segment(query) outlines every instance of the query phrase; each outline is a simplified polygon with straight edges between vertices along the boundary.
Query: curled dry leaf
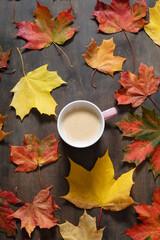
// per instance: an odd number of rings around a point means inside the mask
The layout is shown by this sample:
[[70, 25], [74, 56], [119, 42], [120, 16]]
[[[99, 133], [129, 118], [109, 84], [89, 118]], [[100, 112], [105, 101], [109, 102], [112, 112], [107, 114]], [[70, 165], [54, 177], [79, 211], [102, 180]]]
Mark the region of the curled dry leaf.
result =
[[18, 166], [15, 171], [19, 171], [24, 172], [34, 171], [37, 167], [41, 167], [57, 160], [60, 156], [57, 151], [58, 149], [58, 145], [59, 141], [55, 139], [54, 135], [53, 134], [45, 138], [44, 140], [40, 141], [39, 140], [36, 136], [32, 134], [27, 134], [29, 135], [25, 135], [24, 146], [11, 146], [11, 152], [10, 161], [18, 165]]
[[11, 133], [12, 132], [4, 132], [2, 129], [3, 124], [7, 116], [8, 115], [4, 116], [3, 117], [0, 113], [0, 141], [2, 141], [5, 137]]
[[152, 201], [153, 201], [152, 205], [148, 205], [143, 203], [134, 207], [136, 211], [137, 214], [139, 214], [138, 219], [139, 221], [140, 219], [141, 223], [134, 223], [132, 227], [124, 232], [126, 234], [132, 238], [134, 240], [159, 240], [160, 238], [160, 195], [160, 191], [159, 189], [155, 187], [155, 190], [154, 195]]
[[154, 71], [153, 67], [149, 67], [146, 65], [141, 63], [139, 69], [139, 75], [137, 76], [133, 74], [129, 71], [121, 73], [121, 78], [118, 82], [125, 88], [115, 91], [115, 97], [117, 100], [119, 105], [120, 104], [132, 104], [132, 107], [137, 107], [143, 103], [148, 96], [158, 91], [158, 89], [160, 82], [160, 77], [154, 77]]
[[106, 210], [117, 211], [124, 209], [130, 205], [135, 203], [133, 199], [131, 198], [130, 193], [131, 188], [133, 184], [132, 176], [135, 169], [123, 174], [116, 180], [114, 178], [114, 170], [113, 165], [108, 155], [108, 150], [105, 155], [101, 158], [99, 158], [94, 166], [91, 171], [85, 170], [82, 166], [78, 165], [71, 160], [70, 161], [71, 167], [70, 172], [68, 177], [66, 178], [69, 184], [69, 193], [63, 197], [75, 205], [80, 208], [89, 209], [93, 208], [100, 207]]
[[64, 240], [85, 240], [101, 240], [103, 235], [104, 228], [99, 230], [97, 230], [96, 225], [96, 219], [87, 214], [87, 213], [88, 212], [84, 211], [83, 215], [80, 217], [78, 226], [74, 226], [74, 225], [67, 221], [65, 223], [57, 225], [60, 227], [60, 232]]
[[54, 217], [52, 213], [56, 210], [59, 209], [58, 205], [56, 204], [52, 197], [49, 193], [51, 187], [48, 188], [40, 191], [37, 196], [34, 197], [33, 203], [29, 202], [25, 202], [25, 204], [14, 213], [11, 215], [15, 218], [17, 218], [21, 220], [21, 228], [25, 228], [29, 235], [31, 238], [31, 234], [34, 230], [37, 225], [41, 228], [48, 228], [48, 229], [56, 225], [58, 220]]

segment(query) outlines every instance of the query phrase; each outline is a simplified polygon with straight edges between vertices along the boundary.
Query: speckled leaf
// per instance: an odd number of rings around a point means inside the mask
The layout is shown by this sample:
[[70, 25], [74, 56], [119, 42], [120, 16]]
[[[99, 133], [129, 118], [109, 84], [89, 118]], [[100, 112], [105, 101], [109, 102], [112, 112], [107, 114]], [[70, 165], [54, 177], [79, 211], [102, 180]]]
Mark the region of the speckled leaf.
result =
[[14, 204], [15, 205], [21, 202], [14, 194], [12, 191], [6, 191], [2, 192], [1, 188], [0, 190], [0, 231], [4, 232], [5, 233], [7, 237], [15, 237], [16, 233], [16, 222], [11, 215], [12, 214], [15, 212], [11, 209], [10, 204]]
[[132, 162], [136, 164], [137, 165], [144, 161], [145, 159], [149, 158], [150, 160], [150, 167], [155, 177], [160, 173], [160, 156], [159, 152], [160, 146], [160, 119], [157, 114], [155, 110], [150, 110], [144, 107], [142, 107], [142, 117], [134, 113], [131, 113], [128, 118], [125, 118], [118, 122], [117, 125], [123, 133], [124, 136], [135, 138], [135, 140], [130, 144], [124, 148], [125, 154], [123, 160], [123, 161]]
[[149, 67], [146, 65], [141, 63], [139, 69], [139, 75], [137, 76], [133, 74], [129, 71], [121, 73], [121, 78], [119, 82], [124, 88], [115, 91], [115, 97], [117, 100], [119, 105], [120, 104], [132, 104], [132, 107], [137, 107], [143, 103], [147, 97], [153, 94], [158, 91], [158, 89], [160, 82], [160, 77], [154, 77], [154, 71], [153, 67]]
[[31, 238], [31, 234], [34, 230], [37, 225], [41, 228], [45, 228], [49, 229], [57, 224], [58, 219], [57, 219], [53, 216], [53, 212], [59, 208], [58, 206], [53, 199], [49, 192], [51, 187], [48, 188], [40, 191], [37, 196], [34, 197], [33, 203], [31, 202], [25, 202], [25, 204], [14, 213], [11, 215], [15, 218], [17, 218], [21, 220], [21, 228], [25, 228], [29, 235]]
[[25, 135], [24, 146], [11, 146], [11, 152], [10, 161], [18, 165], [18, 166], [15, 171], [19, 171], [24, 172], [34, 171], [37, 167], [41, 167], [55, 161], [59, 158], [60, 154], [57, 153], [59, 141], [55, 139], [54, 135], [53, 134], [45, 138], [44, 140], [40, 141], [39, 140], [36, 136], [32, 134], [27, 134], [29, 135]]
[[149, 23], [147, 21], [142, 18], [145, 17], [147, 13], [147, 9], [145, 0], [141, 0], [134, 3], [132, 7], [130, 7], [129, 0], [112, 0], [111, 5], [106, 4], [98, 0], [97, 1], [97, 3], [95, 7], [95, 11], [93, 14], [96, 18], [99, 23], [99, 30], [105, 33], [112, 33], [119, 32], [123, 30], [134, 33], [138, 32], [143, 27], [145, 23]]
[[73, 36], [77, 28], [72, 28], [68, 26], [73, 22], [74, 18], [71, 13], [71, 8], [67, 10], [60, 12], [58, 16], [54, 19], [51, 14], [49, 8], [42, 5], [37, 1], [37, 8], [34, 12], [35, 18], [36, 16], [35, 22], [22, 21], [20, 22], [15, 22], [19, 30], [17, 36], [23, 38], [28, 41], [27, 42], [25, 46], [22, 48], [35, 49], [41, 49], [45, 47], [47, 47], [53, 42], [57, 43], [58, 44], [62, 44]]
[[138, 219], [142, 222], [140, 223], [134, 223], [132, 227], [124, 232], [126, 234], [134, 240], [159, 240], [160, 238], [160, 190], [157, 188], [155, 188], [153, 199], [152, 198], [153, 203], [152, 205], [148, 205], [143, 203], [134, 207], [136, 211], [137, 214], [139, 214]]
[[12, 132], [4, 132], [2, 129], [3, 124], [7, 116], [8, 115], [4, 116], [3, 117], [0, 113], [0, 141], [2, 141], [5, 137], [11, 133]]

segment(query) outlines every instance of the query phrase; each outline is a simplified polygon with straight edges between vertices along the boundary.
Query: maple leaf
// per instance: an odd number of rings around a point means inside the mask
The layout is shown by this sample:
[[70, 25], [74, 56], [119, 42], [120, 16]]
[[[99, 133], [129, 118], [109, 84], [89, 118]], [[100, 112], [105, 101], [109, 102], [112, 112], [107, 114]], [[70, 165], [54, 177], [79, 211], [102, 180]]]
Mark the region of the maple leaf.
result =
[[137, 107], [143, 103], [148, 96], [158, 91], [158, 89], [160, 81], [160, 77], [154, 77], [154, 71], [153, 67], [149, 67], [146, 65], [141, 63], [139, 69], [139, 73], [138, 77], [130, 72], [129, 71], [121, 73], [121, 78], [118, 82], [125, 88], [115, 91], [115, 97], [117, 100], [119, 105], [120, 104], [132, 104], [132, 107]]
[[51, 187], [48, 188], [40, 191], [37, 196], [34, 197], [33, 203], [29, 202], [25, 202], [25, 204], [14, 213], [11, 215], [15, 218], [17, 218], [21, 220], [21, 228], [25, 228], [31, 238], [31, 234], [34, 230], [37, 225], [41, 228], [48, 228], [48, 229], [56, 225], [56, 222], [59, 220], [54, 217], [52, 213], [56, 210], [59, 209], [58, 205], [54, 202], [53, 197], [49, 195], [49, 191]]
[[17, 36], [26, 39], [27, 41], [26, 45], [22, 48], [35, 49], [41, 49], [45, 47], [48, 47], [53, 41], [53, 43], [62, 44], [73, 36], [77, 28], [70, 28], [69, 25], [73, 22], [74, 18], [71, 13], [71, 8], [67, 10], [60, 12], [58, 16], [54, 19], [51, 14], [50, 10], [46, 7], [42, 5], [37, 1], [37, 8], [34, 12], [34, 14], [36, 18], [34, 23], [26, 21], [16, 22], [15, 22], [19, 30]]
[[4, 116], [3, 117], [0, 113], [0, 141], [1, 141], [12, 132], [4, 132], [2, 129], [3, 124], [7, 116], [8, 115]]
[[[4, 53], [1, 45], [0, 47], [0, 70], [8, 66], [8, 63], [6, 62], [8, 62], [11, 50], [11, 48], [9, 49], [5, 52]], [[1, 74], [0, 77], [1, 79]]]
[[69, 176], [66, 178], [69, 184], [70, 189], [68, 194], [62, 197], [64, 198], [80, 208], [89, 209], [93, 208], [100, 207], [106, 210], [119, 211], [129, 206], [130, 205], [135, 203], [130, 196], [130, 190], [133, 184], [132, 177], [134, 169], [122, 175], [116, 180], [114, 178], [114, 170], [113, 165], [108, 155], [108, 150], [105, 155], [101, 158], [99, 158], [91, 171], [89, 171], [80, 166], [75, 163], [70, 159], [71, 168]]
[[86, 209], [83, 214], [80, 218], [78, 226], [74, 226], [74, 225], [67, 221], [66, 222], [62, 224], [58, 224], [58, 225], [60, 228], [60, 232], [64, 240], [83, 240], [101, 240], [103, 234], [104, 228], [99, 230], [97, 230], [96, 225], [96, 219], [87, 214]]
[[123, 31], [123, 32], [130, 44], [133, 54], [134, 57], [133, 64], [135, 64], [135, 54], [134, 49], [131, 42], [126, 33], [127, 32], [137, 33], [141, 28], [143, 28], [144, 24], [148, 23], [148, 21], [144, 20], [143, 17], [145, 17], [147, 13], [147, 9], [145, 0], [141, 0], [136, 2], [132, 7], [130, 7], [129, 0], [112, 0], [111, 5], [106, 4], [97, 0], [97, 3], [95, 7], [95, 11], [92, 16], [96, 17], [96, 18], [99, 23], [99, 30], [105, 33], [109, 34], [118, 32]]
[[160, 46], [160, 31], [159, 27], [160, 23], [159, 15], [160, 1], [160, 0], [156, 2], [154, 7], [153, 8], [149, 8], [149, 14], [150, 20], [149, 24], [145, 25], [144, 28], [145, 31], [152, 40], [159, 46]]
[[150, 110], [144, 107], [141, 107], [142, 111], [142, 117], [134, 113], [130, 113], [130, 114], [128, 118], [124, 118], [119, 122], [116, 124], [123, 133], [124, 136], [135, 138], [135, 140], [124, 148], [125, 154], [123, 160], [127, 162], [134, 163], [138, 165], [146, 159], [149, 158], [150, 160], [150, 168], [152, 171], [154, 176], [156, 177], [160, 172], [160, 119], [157, 114], [155, 110]]
[[26, 136], [25, 134], [24, 146], [10, 146], [11, 148], [11, 152], [10, 161], [18, 165], [18, 166], [15, 171], [19, 171], [24, 172], [34, 171], [37, 167], [41, 167], [57, 160], [61, 155], [57, 153], [59, 141], [55, 139], [54, 135], [53, 134], [47, 137], [43, 140], [40, 142], [38, 138], [34, 135], [32, 134], [27, 134]]
[[32, 108], [37, 108], [40, 113], [44, 113], [49, 115], [54, 114], [55, 114], [55, 109], [57, 105], [57, 104], [50, 94], [50, 91], [56, 88], [65, 83], [58, 75], [56, 71], [48, 71], [47, 68], [48, 64], [46, 64], [30, 72], [26, 75], [25, 74], [11, 91], [12, 92], [14, 92], [14, 96], [10, 106], [13, 106], [16, 110], [16, 114], [19, 115], [21, 120], [29, 113]]
[[[108, 74], [112, 76], [113, 77], [114, 72], [117, 71], [122, 71], [122, 65], [126, 58], [124, 58], [117, 56], [113, 56], [114, 48], [115, 50], [115, 45], [113, 41], [113, 38], [112, 38], [108, 40], [103, 40], [103, 41], [100, 47], [99, 48], [95, 40], [93, 38], [89, 46], [87, 46], [87, 53], [82, 55], [84, 59], [89, 66], [106, 74]], [[94, 87], [93, 83], [92, 84]]]
[[9, 49], [5, 52], [4, 53], [1, 45], [0, 47], [0, 69], [4, 68], [8, 66], [8, 63], [7, 63], [9, 59], [10, 51], [11, 53], [11, 48]]
[[148, 23], [148, 21], [144, 20], [143, 17], [145, 17], [147, 13], [147, 9], [145, 0], [141, 0], [136, 2], [132, 7], [130, 7], [129, 0], [112, 0], [111, 5], [106, 4], [98, 0], [97, 1], [97, 3], [95, 7], [95, 11], [93, 14], [94, 18], [95, 16], [100, 25], [99, 26], [99, 30], [105, 33], [114, 33], [119, 32], [123, 30], [129, 32], [136, 33], [142, 28], [143, 28], [144, 24]]
[[141, 222], [140, 224], [134, 223], [132, 227], [124, 232], [126, 234], [132, 238], [134, 240], [143, 240], [147, 239], [154, 240], [159, 240], [160, 238], [160, 217], [159, 219], [160, 213], [160, 191], [159, 189], [155, 187], [155, 191], [154, 193], [153, 200], [152, 198], [153, 203], [152, 205], [148, 205], [143, 203], [141, 205], [137, 206], [134, 207], [136, 211], [139, 215], [138, 218]]
[[7, 237], [14, 237], [16, 234], [16, 222], [11, 215], [12, 214], [15, 212], [11, 209], [10, 204], [14, 204], [15, 205], [21, 202], [14, 194], [12, 191], [2, 191], [0, 188], [0, 231], [4, 232], [5, 233]]

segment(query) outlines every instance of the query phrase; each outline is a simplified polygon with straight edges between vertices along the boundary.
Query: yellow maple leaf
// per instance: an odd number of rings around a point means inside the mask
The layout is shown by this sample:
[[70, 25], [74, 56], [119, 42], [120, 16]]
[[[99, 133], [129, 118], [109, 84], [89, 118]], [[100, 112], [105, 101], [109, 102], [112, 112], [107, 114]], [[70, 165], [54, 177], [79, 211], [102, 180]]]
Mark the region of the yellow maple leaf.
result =
[[32, 108], [37, 108], [40, 113], [44, 113], [48, 115], [54, 114], [55, 116], [55, 109], [57, 105], [57, 104], [50, 94], [50, 91], [60, 86], [60, 85], [66, 83], [58, 76], [57, 71], [48, 71], [47, 68], [48, 64], [46, 64], [30, 72], [26, 75], [25, 74], [11, 91], [12, 92], [14, 92], [14, 96], [10, 106], [13, 106], [16, 110], [16, 115], [20, 116], [21, 120], [29, 113]]
[[86, 211], [85, 210], [83, 214], [80, 218], [78, 226], [74, 226], [74, 225], [67, 221], [66, 222], [62, 224], [58, 224], [58, 225], [60, 228], [60, 232], [64, 240], [83, 240], [101, 240], [103, 234], [104, 228], [99, 230], [97, 230], [96, 225], [96, 218], [94, 218], [89, 215], [88, 215]]
[[70, 159], [71, 168], [69, 176], [66, 178], [69, 184], [70, 189], [68, 194], [62, 197], [64, 198], [80, 208], [89, 209], [97, 207], [100, 207], [106, 210], [119, 211], [129, 206], [130, 205], [135, 203], [133, 199], [130, 196], [130, 191], [133, 184], [132, 176], [135, 169], [133, 169], [128, 172], [123, 174], [116, 180], [114, 178], [114, 170], [113, 165], [110, 159], [107, 151], [105, 155], [101, 158], [99, 158], [94, 166], [91, 171], [86, 170], [81, 166], [75, 163]]
[[160, 0], [159, 1], [158, 0], [153, 8], [149, 8], [149, 11], [150, 23], [144, 26], [144, 29], [145, 31], [149, 36], [156, 44], [160, 46], [160, 27], [159, 29], [160, 23], [159, 11], [160, 9]]

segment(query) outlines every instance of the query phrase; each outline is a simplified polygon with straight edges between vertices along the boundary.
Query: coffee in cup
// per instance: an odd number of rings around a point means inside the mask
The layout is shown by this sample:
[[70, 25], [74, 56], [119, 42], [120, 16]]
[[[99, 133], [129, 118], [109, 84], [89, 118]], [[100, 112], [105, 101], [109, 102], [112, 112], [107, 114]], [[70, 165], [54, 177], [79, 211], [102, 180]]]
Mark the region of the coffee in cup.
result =
[[[57, 125], [58, 131], [62, 139], [67, 143], [72, 146], [80, 148], [87, 147], [95, 143], [101, 136], [103, 134], [105, 123], [103, 114], [98, 107], [94, 104], [90, 102], [82, 100], [78, 100], [70, 103], [63, 108], [58, 117]], [[111, 108], [106, 111], [105, 110], [106, 117], [109, 118], [117, 114], [117, 110], [115, 108]], [[106, 114], [106, 113], [108, 110], [108, 114]]]

